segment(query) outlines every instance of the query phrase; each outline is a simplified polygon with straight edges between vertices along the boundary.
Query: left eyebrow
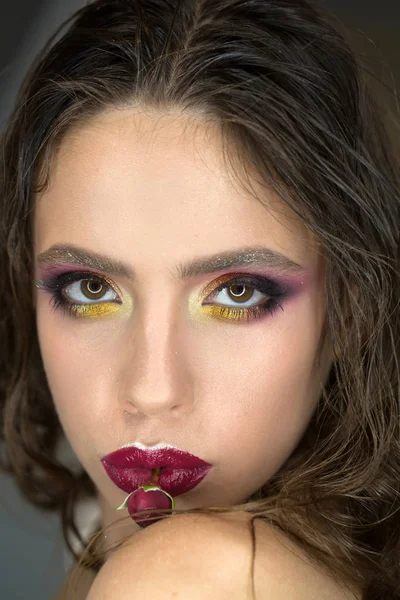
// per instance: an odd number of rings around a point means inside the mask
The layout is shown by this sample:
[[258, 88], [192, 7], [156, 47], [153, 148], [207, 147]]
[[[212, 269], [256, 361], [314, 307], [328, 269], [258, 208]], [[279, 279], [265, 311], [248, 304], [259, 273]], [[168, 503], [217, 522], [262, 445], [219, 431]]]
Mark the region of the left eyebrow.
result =
[[[185, 280], [205, 274], [216, 272], [227, 268], [248, 266], [250, 265], [266, 267], [279, 271], [285, 274], [292, 274], [305, 273], [307, 269], [284, 255], [262, 246], [246, 247], [237, 250], [227, 251], [204, 257], [200, 257], [185, 263], [179, 263], [170, 271], [173, 279], [180, 280]], [[62, 265], [63, 263], [74, 264], [99, 270], [111, 275], [125, 278], [131, 281], [135, 279], [135, 271], [130, 265], [103, 254], [97, 253], [76, 245], [54, 245], [45, 251], [38, 255], [37, 259], [40, 264]]]

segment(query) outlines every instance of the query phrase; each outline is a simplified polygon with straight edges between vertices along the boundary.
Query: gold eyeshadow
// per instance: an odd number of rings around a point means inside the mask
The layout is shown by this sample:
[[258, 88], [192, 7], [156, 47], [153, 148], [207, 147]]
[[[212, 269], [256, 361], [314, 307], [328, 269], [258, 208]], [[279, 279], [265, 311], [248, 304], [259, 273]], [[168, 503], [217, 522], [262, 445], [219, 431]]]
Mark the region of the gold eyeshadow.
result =
[[233, 307], [228, 307], [207, 305], [201, 307], [201, 315], [207, 317], [216, 318], [220, 320], [227, 321], [255, 320], [257, 318], [253, 308], [246, 308], [242, 309]]
[[113, 303], [105, 303], [81, 305], [77, 304], [71, 306], [71, 311], [74, 316], [81, 318], [101, 318], [109, 316], [121, 310], [121, 305], [119, 304]]

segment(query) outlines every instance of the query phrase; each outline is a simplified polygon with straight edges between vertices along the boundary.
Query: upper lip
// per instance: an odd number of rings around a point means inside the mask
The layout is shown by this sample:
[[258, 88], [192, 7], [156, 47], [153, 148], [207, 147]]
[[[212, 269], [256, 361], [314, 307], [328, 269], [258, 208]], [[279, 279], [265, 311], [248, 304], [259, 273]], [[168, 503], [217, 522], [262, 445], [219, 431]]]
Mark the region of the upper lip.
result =
[[177, 469], [181, 468], [183, 469], [194, 468], [202, 466], [211, 466], [209, 463], [189, 453], [174, 448], [151, 450], [145, 450], [133, 447], [125, 447], [104, 456], [101, 461], [119, 468], [132, 468], [155, 469], [166, 467], [171, 467]]

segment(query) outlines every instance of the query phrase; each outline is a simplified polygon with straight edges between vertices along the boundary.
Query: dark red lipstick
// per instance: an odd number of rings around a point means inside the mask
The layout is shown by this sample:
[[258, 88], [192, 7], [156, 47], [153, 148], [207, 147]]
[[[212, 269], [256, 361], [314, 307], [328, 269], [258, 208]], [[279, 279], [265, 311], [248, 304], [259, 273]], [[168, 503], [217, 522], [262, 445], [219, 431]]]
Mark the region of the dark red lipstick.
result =
[[158, 484], [161, 488], [173, 496], [177, 496], [186, 492], [198, 485], [212, 467], [209, 463], [189, 453], [171, 447], [146, 450], [131, 446], [122, 448], [112, 453], [105, 455], [101, 460], [104, 467], [109, 477], [119, 488], [128, 493], [132, 492], [151, 481], [153, 469], [160, 469]]

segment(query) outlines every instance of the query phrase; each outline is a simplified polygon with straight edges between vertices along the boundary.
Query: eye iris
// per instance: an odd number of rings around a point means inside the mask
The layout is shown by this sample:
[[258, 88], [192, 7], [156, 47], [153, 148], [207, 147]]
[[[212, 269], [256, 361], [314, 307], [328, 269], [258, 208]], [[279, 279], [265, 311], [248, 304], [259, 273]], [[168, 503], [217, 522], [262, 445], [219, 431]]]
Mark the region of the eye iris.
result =
[[[236, 284], [229, 286], [228, 290], [234, 300], [244, 302], [248, 301], [253, 296], [254, 290], [252, 287], [244, 284]], [[246, 292], [246, 287], [248, 291]], [[229, 291], [232, 290], [232, 292]]]
[[[83, 293], [91, 299], [98, 299], [104, 292], [104, 284], [98, 281], [84, 280], [81, 285]], [[99, 287], [100, 289], [95, 290]], [[94, 288], [94, 292], [93, 289], [91, 289]]]

